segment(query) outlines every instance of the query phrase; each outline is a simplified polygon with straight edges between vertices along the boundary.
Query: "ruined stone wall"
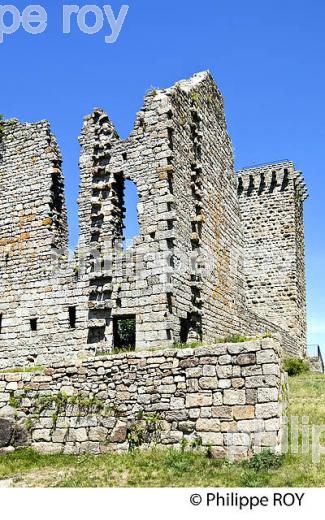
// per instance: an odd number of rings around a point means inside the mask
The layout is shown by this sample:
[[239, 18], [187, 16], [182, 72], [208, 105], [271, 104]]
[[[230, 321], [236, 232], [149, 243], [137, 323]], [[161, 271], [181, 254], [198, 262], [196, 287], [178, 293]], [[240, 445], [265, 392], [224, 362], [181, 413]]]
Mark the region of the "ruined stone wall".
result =
[[[121, 140], [105, 112], [97, 108], [85, 120], [80, 140], [81, 148], [80, 164], [81, 176], [79, 204], [80, 238], [75, 259], [68, 260], [67, 225], [61, 155], [48, 123], [22, 124], [15, 120], [4, 122], [0, 142], [0, 190], [2, 194], [0, 240], [0, 368], [31, 363], [42, 364], [57, 358], [70, 358], [86, 352], [111, 351], [117, 343], [115, 331], [118, 318], [131, 318], [136, 320], [136, 349], [161, 348], [196, 340], [211, 341], [237, 332], [254, 337], [258, 333], [280, 334], [281, 343], [289, 354], [305, 354], [306, 332], [304, 258], [303, 203], [306, 194], [300, 174], [288, 163], [240, 172], [238, 200], [231, 142], [227, 132], [222, 97], [210, 74], [205, 71], [164, 90], [153, 90], [146, 95], [143, 107], [136, 117], [133, 131], [126, 140]], [[139, 195], [138, 212], [140, 232], [128, 249], [124, 248], [125, 180], [134, 181]], [[76, 314], [73, 325], [70, 311]]]
[[[165, 157], [168, 153], [168, 107], [160, 103], [151, 107], [148, 96], [143, 111], [138, 114], [133, 133], [126, 141], [120, 142], [106, 114], [97, 110], [86, 120], [81, 140], [81, 191], [80, 195], [81, 243], [78, 254], [83, 254], [84, 246], [90, 263], [91, 292], [89, 306], [89, 341], [102, 344], [105, 351], [113, 347], [113, 317], [130, 315], [136, 316], [137, 336], [137, 348], [154, 345], [168, 345], [172, 341], [168, 323], [168, 304], [165, 286], [169, 260], [167, 242], [169, 212], [168, 203], [169, 194], [165, 180], [160, 177], [167, 164]], [[128, 250], [123, 252], [124, 179], [130, 179], [136, 184], [140, 201], [138, 206], [140, 234]]]
[[89, 359], [79, 363], [56, 363], [41, 374], [23, 373], [0, 374], [0, 448], [24, 444], [43, 452], [61, 452], [69, 453], [122, 451], [129, 450], [132, 431], [142, 431], [143, 446], [154, 444], [165, 446], [178, 446], [182, 443], [202, 445], [202, 449], [210, 448], [215, 456], [244, 457], [261, 448], [280, 449], [281, 442], [283, 405], [285, 401], [282, 388], [283, 378], [281, 371], [280, 344], [272, 338], [239, 344], [222, 344], [194, 349], [133, 353]]
[[308, 356], [307, 360], [310, 366], [310, 370], [313, 372], [320, 373], [324, 374], [324, 366], [321, 358], [317, 356]]
[[[23, 124], [14, 119], [3, 123], [0, 141], [0, 182], [1, 204], [0, 249], [0, 368], [31, 363], [41, 364], [54, 358], [66, 356], [83, 350], [85, 325], [85, 310], [87, 303], [87, 294], [83, 283], [77, 283], [77, 277], [72, 267], [68, 265], [67, 238], [67, 225], [63, 181], [61, 170], [61, 157], [55, 140], [46, 121], [33, 124]], [[69, 328], [69, 306], [76, 306], [76, 328]]]
[[47, 121], [43, 121], [33, 124], [23, 124], [16, 120], [2, 122], [2, 130], [0, 140], [0, 188], [3, 195], [1, 206], [0, 248], [0, 264], [3, 284], [11, 284], [12, 280], [29, 279], [34, 279], [41, 274], [51, 261], [52, 248], [62, 248], [64, 253], [67, 249], [67, 225], [63, 189], [63, 178], [61, 172], [61, 158], [55, 138], [51, 132]]
[[306, 355], [306, 300], [304, 252], [303, 202], [308, 195], [300, 172], [296, 172], [292, 162], [284, 162], [244, 170], [238, 172], [238, 190], [245, 243], [245, 256], [244, 269], [246, 280], [246, 294], [248, 306], [256, 313], [287, 331], [296, 341], [295, 355]]
[[[239, 211], [233, 167], [233, 154], [225, 123], [222, 97], [210, 75], [202, 73], [169, 89], [152, 91], [146, 96], [143, 109], [137, 114], [134, 130], [127, 140], [121, 141], [105, 113], [99, 109], [86, 119], [81, 138], [81, 172], [80, 215], [81, 236], [80, 255], [90, 242], [92, 250], [89, 256], [91, 265], [92, 291], [89, 316], [89, 341], [101, 344], [105, 351], [113, 346], [113, 318], [120, 316], [136, 316], [137, 334], [137, 348], [165, 346], [197, 339], [209, 340], [234, 332], [237, 315], [236, 305], [244, 303], [243, 279], [241, 270], [242, 252]], [[131, 179], [138, 188], [140, 234], [126, 252], [122, 251], [125, 179]]]
[[177, 340], [182, 339], [179, 333], [179, 323], [189, 322], [187, 339], [198, 339], [202, 337], [205, 342], [235, 332], [236, 304], [244, 303], [243, 282], [240, 266], [242, 255], [239, 210], [235, 187], [232, 146], [227, 131], [224, 113], [223, 99], [213, 80], [209, 74], [203, 73], [195, 76], [190, 80], [180, 82], [170, 91], [173, 113], [171, 132], [172, 154], [170, 161], [174, 171], [172, 180], [177, 219], [174, 226], [175, 234], [173, 247], [174, 261], [177, 267], [172, 274], [173, 289], [171, 294], [175, 318], [175, 335]]

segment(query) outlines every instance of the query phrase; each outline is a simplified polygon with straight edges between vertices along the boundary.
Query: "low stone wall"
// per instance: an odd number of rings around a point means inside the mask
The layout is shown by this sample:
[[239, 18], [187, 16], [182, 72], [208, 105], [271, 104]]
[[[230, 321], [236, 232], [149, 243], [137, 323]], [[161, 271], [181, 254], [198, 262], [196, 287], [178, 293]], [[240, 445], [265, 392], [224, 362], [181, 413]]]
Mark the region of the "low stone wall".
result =
[[0, 448], [7, 450], [13, 446], [30, 445], [40, 452], [99, 453], [110, 451], [125, 451], [136, 446], [148, 446], [153, 443], [166, 446], [200, 446], [211, 449], [215, 456], [244, 457], [261, 447], [279, 450], [281, 441], [281, 422], [283, 402], [281, 398], [282, 379], [279, 341], [272, 339], [265, 339], [237, 344], [220, 344], [192, 349], [132, 353], [89, 359], [78, 364], [58, 363], [40, 373], [0, 373]]
[[265, 318], [255, 313], [246, 306], [241, 305], [237, 307], [237, 313], [238, 317], [236, 331], [238, 331], [242, 334], [248, 337], [253, 337], [257, 335], [263, 335], [268, 332], [273, 338], [277, 338], [281, 345], [283, 354], [290, 357], [300, 355], [297, 350], [297, 340], [292, 336], [291, 336], [289, 331], [282, 328], [277, 324], [271, 322]]
[[321, 357], [317, 356], [308, 356], [307, 358], [307, 362], [308, 362], [310, 366], [310, 370], [313, 372], [320, 373], [324, 373], [323, 361]]

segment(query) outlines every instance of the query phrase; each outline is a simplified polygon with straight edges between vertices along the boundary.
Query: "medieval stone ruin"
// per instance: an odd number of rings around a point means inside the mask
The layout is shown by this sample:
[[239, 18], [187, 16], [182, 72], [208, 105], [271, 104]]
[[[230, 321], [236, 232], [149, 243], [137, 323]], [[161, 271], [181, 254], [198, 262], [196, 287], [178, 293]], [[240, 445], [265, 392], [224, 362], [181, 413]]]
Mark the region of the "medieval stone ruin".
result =
[[[302, 356], [306, 353], [306, 322], [304, 254], [303, 206], [307, 193], [302, 176], [290, 161], [242, 170], [235, 176], [232, 146], [227, 132], [222, 97], [209, 73], [201, 73], [166, 90], [148, 92], [143, 109], [137, 114], [134, 130], [125, 141], [120, 139], [106, 114], [97, 108], [85, 121], [81, 136], [81, 182], [79, 202], [80, 240], [75, 259], [69, 261], [67, 222], [61, 154], [47, 121], [25, 125], [14, 119], [2, 124], [0, 156], [0, 188], [3, 195], [0, 234], [0, 309], [1, 323], [0, 346], [0, 367], [46, 362], [84, 352], [108, 351], [114, 348], [118, 321], [124, 318], [135, 319], [135, 350], [166, 347], [197, 340], [210, 342], [233, 333], [249, 335], [266, 332], [281, 334], [284, 348], [290, 353]], [[139, 196], [138, 213], [140, 233], [126, 251], [123, 247], [124, 183], [129, 179], [136, 184]]]
[[[226, 424], [239, 436], [234, 444], [238, 453], [247, 454], [257, 442], [251, 421], [259, 421], [262, 446], [279, 446], [281, 429], [281, 355], [306, 357], [306, 305], [303, 206], [308, 194], [302, 175], [290, 160], [234, 171], [233, 150], [226, 126], [222, 96], [209, 72], [203, 72], [164, 90], [152, 90], [146, 95], [143, 108], [136, 116], [134, 129], [126, 140], [121, 140], [107, 114], [99, 108], [85, 118], [81, 136], [79, 216], [80, 240], [72, 259], [68, 249], [68, 233], [61, 154], [47, 120], [27, 125], [15, 119], [1, 123], [0, 146], [0, 188], [1, 194], [0, 239], [0, 369], [33, 365], [52, 366], [43, 374], [0, 374], [0, 405], [8, 412], [9, 399], [20, 397], [21, 420], [29, 414], [38, 393], [63, 391], [70, 396], [83, 390], [121, 408], [119, 417], [108, 421], [86, 417], [78, 427], [75, 415], [68, 431], [58, 424], [59, 434], [49, 423], [50, 411], [35, 427], [27, 442], [46, 450], [66, 449], [71, 452], [100, 451], [109, 438], [110, 449], [125, 449], [130, 418], [140, 409], [164, 414], [163, 444], [173, 444], [199, 433], [205, 445], [217, 446], [221, 453], [227, 453]], [[125, 248], [125, 182], [132, 181], [138, 190], [139, 235]], [[226, 338], [238, 334], [254, 339], [250, 342], [232, 346]], [[123, 324], [131, 327], [127, 345], [123, 344]], [[15, 444], [16, 429], [11, 429], [5, 445]], [[135, 353], [99, 357], [124, 348]], [[242, 438], [241, 420], [247, 443]], [[186, 343], [192, 348], [179, 351]], [[206, 349], [192, 347], [210, 344]]]

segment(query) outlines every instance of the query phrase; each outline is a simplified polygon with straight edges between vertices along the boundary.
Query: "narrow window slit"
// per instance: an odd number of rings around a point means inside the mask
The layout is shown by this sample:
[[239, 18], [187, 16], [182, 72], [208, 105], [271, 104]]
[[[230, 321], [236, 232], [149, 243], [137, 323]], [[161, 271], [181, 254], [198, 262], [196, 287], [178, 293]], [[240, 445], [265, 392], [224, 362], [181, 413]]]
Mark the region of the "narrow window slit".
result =
[[34, 318], [30, 319], [30, 327], [31, 331], [37, 331], [38, 326], [38, 322], [37, 318]]
[[69, 327], [73, 329], [76, 328], [76, 307], [74, 306], [70, 306], [68, 310], [69, 314]]
[[125, 212], [124, 212], [122, 225], [124, 230], [123, 235], [124, 241], [123, 245], [125, 250], [132, 245], [133, 241], [140, 233], [140, 228], [138, 212], [138, 206], [140, 199], [136, 184], [132, 181], [127, 178], [124, 182], [124, 186], [122, 190], [122, 205], [125, 206]]

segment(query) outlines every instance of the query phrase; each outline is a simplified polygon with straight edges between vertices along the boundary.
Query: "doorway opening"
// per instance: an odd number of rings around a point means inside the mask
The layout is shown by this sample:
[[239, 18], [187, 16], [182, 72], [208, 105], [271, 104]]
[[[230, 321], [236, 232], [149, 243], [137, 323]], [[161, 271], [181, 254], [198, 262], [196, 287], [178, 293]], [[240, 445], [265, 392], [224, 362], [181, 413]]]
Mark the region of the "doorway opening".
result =
[[135, 350], [136, 344], [136, 315], [128, 315], [126, 316], [115, 316], [113, 319], [113, 334], [114, 350], [130, 351]]
[[186, 318], [180, 318], [180, 341], [182, 344], [186, 344], [188, 339], [189, 329], [189, 320]]

